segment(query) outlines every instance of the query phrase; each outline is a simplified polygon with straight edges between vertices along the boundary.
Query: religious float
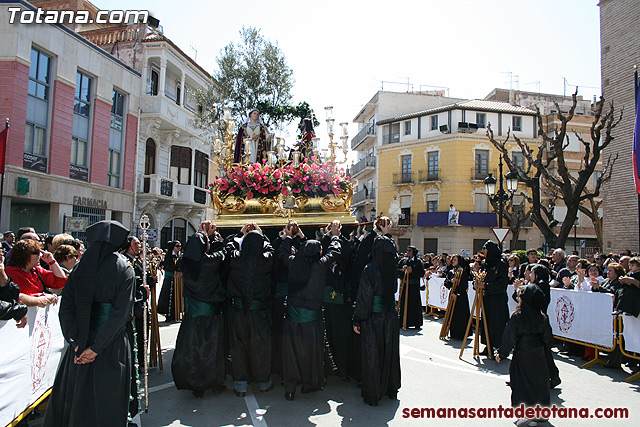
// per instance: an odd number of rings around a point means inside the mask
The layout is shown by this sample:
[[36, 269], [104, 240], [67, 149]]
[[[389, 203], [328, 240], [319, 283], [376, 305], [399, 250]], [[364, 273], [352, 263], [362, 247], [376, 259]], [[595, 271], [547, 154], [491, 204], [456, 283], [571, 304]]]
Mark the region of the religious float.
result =
[[302, 149], [303, 142], [317, 148], [319, 138], [303, 139], [295, 148], [286, 148], [283, 138], [276, 137], [272, 149], [256, 157], [258, 146], [242, 134], [234, 135], [235, 124], [228, 109], [224, 109], [224, 116], [219, 125], [219, 137], [213, 141], [214, 160], [218, 165], [220, 174], [209, 186], [216, 224], [219, 228], [237, 228], [250, 221], [255, 221], [262, 227], [281, 227], [292, 219], [302, 226], [325, 225], [336, 219], [343, 224], [358, 224], [350, 209], [353, 193], [353, 189], [348, 177], [340, 165], [346, 163], [347, 141], [346, 123], [343, 123], [342, 149], [344, 160], [336, 162], [336, 149], [339, 145], [333, 141], [333, 130], [334, 122], [329, 107], [327, 111], [329, 142], [327, 153]]

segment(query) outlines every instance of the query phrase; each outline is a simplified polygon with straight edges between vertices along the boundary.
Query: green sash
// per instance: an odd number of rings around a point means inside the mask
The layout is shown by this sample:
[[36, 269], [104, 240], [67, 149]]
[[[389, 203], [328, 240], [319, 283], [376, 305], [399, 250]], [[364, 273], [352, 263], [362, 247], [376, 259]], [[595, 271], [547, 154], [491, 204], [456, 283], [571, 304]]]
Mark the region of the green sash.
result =
[[375, 296], [374, 294], [372, 304], [372, 312], [374, 313], [378, 313], [386, 311], [388, 307], [385, 304], [384, 297], [382, 296]]
[[105, 303], [93, 302], [92, 307], [90, 321], [90, 331], [97, 331], [101, 329], [108, 319], [108, 313], [112, 306], [112, 303]]
[[336, 289], [331, 286], [327, 285], [324, 289], [324, 297], [323, 302], [327, 303], [338, 304], [344, 304], [344, 296], [342, 292]]
[[306, 323], [322, 319], [322, 314], [320, 310], [311, 310], [290, 305], [289, 304], [287, 314], [287, 319], [295, 323]]
[[219, 303], [208, 303], [192, 297], [188, 297], [184, 297], [185, 310], [185, 314], [191, 315], [191, 317], [208, 316], [208, 317], [221, 314], [221, 307]]

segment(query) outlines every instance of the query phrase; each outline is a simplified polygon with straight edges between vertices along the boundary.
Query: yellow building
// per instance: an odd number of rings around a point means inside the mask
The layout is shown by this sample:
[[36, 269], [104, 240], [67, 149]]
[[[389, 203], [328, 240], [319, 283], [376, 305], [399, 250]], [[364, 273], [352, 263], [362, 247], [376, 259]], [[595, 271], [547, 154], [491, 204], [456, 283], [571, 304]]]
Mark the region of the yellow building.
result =
[[[490, 123], [497, 140], [506, 138], [508, 130], [532, 146], [538, 145], [540, 140], [536, 138], [537, 125], [534, 111], [528, 108], [493, 101], [469, 100], [380, 120], [376, 124], [378, 136], [375, 147], [377, 162], [376, 209], [378, 213], [398, 218], [398, 226], [393, 229], [401, 251], [411, 244], [425, 252], [476, 253], [488, 239], [496, 240], [490, 228], [498, 225], [498, 219], [490, 205], [483, 180], [491, 173], [498, 179], [499, 152], [492, 146], [486, 135], [486, 126]], [[520, 232], [516, 248], [539, 248], [543, 243], [539, 231], [529, 222]], [[524, 158], [513, 138], [508, 153], [518, 164], [524, 164]], [[450, 225], [450, 209], [457, 218], [457, 224]], [[516, 195], [521, 191], [526, 191], [526, 186], [520, 185]], [[510, 235], [505, 242], [505, 248], [509, 247]], [[503, 172], [507, 173], [508, 169], [505, 164]]]

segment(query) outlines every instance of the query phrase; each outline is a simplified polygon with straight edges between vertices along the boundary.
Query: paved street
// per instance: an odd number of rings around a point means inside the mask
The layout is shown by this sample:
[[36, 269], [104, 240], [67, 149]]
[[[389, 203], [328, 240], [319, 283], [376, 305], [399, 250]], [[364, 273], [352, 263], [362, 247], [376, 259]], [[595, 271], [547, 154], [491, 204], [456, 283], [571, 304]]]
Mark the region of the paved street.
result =
[[[329, 426], [351, 425], [356, 426], [410, 425], [449, 426], [511, 426], [514, 419], [437, 419], [403, 418], [404, 410], [415, 408], [470, 408], [510, 406], [510, 389], [504, 384], [508, 379], [508, 360], [499, 364], [483, 357], [479, 361], [472, 359], [472, 347], [468, 344], [462, 360], [458, 359], [460, 341], [448, 343], [437, 339], [442, 321], [426, 319], [423, 330], [401, 332], [402, 385], [398, 401], [384, 400], [376, 408], [365, 405], [360, 398], [360, 391], [354, 383], [346, 383], [332, 376], [325, 390], [314, 394], [297, 394], [294, 402], [285, 401], [278, 376], [274, 378], [277, 385], [273, 392], [261, 393], [255, 388], [244, 398], [235, 397], [229, 378], [226, 391], [216, 395], [208, 391], [202, 399], [195, 399], [189, 391], [177, 391], [172, 382], [170, 365], [179, 323], [161, 325], [161, 332], [163, 349], [164, 371], [152, 370], [149, 377], [151, 391], [149, 413], [141, 415], [140, 424], [145, 427], [154, 426], [310, 426], [314, 425]], [[552, 404], [568, 408], [589, 407], [592, 412], [597, 408], [629, 408], [629, 419], [553, 419], [541, 426], [602, 426], [637, 425], [640, 420], [640, 381], [630, 384], [623, 382], [629, 371], [607, 369], [601, 366], [585, 369], [578, 368], [584, 362], [555, 353], [555, 357], [563, 381], [559, 389], [552, 391]]]

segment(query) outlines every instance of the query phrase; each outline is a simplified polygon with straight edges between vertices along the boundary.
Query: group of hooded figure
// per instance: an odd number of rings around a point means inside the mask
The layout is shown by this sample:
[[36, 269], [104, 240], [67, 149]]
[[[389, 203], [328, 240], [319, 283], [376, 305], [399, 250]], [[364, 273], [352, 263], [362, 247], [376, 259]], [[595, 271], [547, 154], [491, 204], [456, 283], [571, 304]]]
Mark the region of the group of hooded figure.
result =
[[235, 235], [222, 239], [213, 223], [203, 222], [199, 231], [188, 239], [182, 255], [183, 289], [185, 313], [178, 335], [172, 362], [172, 374], [177, 388], [191, 390], [196, 397], [201, 397], [206, 390], [221, 391], [225, 389], [226, 374], [231, 371], [234, 393], [241, 397], [246, 395], [251, 382], [263, 393], [275, 388], [271, 374], [280, 373], [286, 400], [294, 400], [299, 384], [303, 394], [323, 390], [328, 375], [334, 373], [347, 382], [352, 377], [361, 383], [363, 400], [374, 407], [384, 395], [395, 399], [400, 385], [398, 317], [395, 308], [397, 253], [395, 243], [387, 234], [391, 226], [390, 220], [384, 217], [378, 220], [377, 229], [362, 240], [349, 241], [341, 235], [341, 224], [336, 220], [328, 226], [321, 240], [307, 239], [295, 223], [288, 224], [272, 243], [255, 223], [248, 223]]

